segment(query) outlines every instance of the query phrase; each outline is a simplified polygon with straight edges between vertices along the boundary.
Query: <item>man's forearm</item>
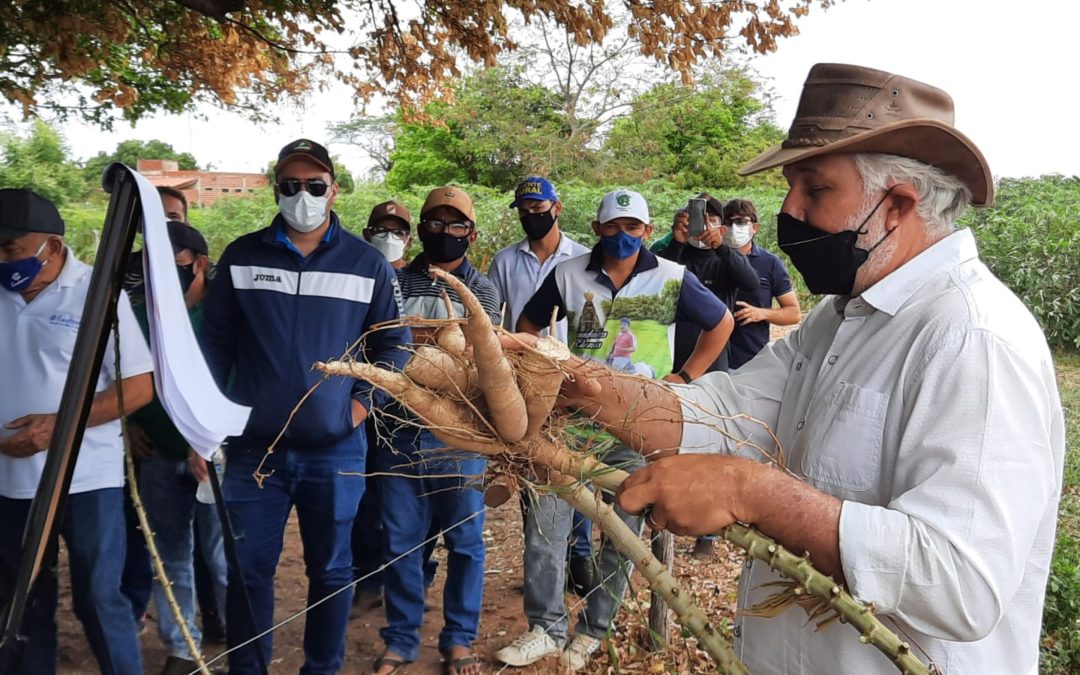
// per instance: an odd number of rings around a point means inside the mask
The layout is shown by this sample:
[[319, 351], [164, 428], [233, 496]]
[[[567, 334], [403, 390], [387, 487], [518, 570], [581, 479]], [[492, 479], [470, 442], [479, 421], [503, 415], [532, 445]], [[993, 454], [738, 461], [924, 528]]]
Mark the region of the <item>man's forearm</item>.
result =
[[811, 486], [779, 470], [763, 465], [753, 485], [744, 486], [747, 509], [746, 519], [763, 533], [771, 537], [796, 554], [808, 552], [815, 567], [841, 583], [844, 581], [839, 548], [839, 525], [842, 501], [835, 497], [819, 491]]
[[798, 323], [801, 318], [800, 308], [796, 306], [785, 306], [778, 308], [770, 308], [765, 311], [767, 321], [771, 324], [782, 326], [793, 325]]
[[[124, 414], [129, 415], [151, 401], [154, 393], [153, 381], [151, 372], [126, 378], [121, 381], [124, 407]], [[113, 384], [105, 390], [96, 394], [93, 400], [86, 426], [93, 427], [118, 419], [121, 415], [117, 384]]]
[[684, 363], [683, 369], [693, 380], [705, 374], [720, 355], [727, 343], [734, 328], [734, 320], [731, 313], [727, 312], [722, 320], [710, 330], [702, 331], [695, 346], [694, 350]]
[[574, 381], [561, 403], [579, 410], [604, 425], [613, 435], [650, 460], [676, 453], [682, 436], [682, 409], [678, 397], [667, 387], [658, 381], [616, 373], [600, 363], [574, 357], [568, 366]]

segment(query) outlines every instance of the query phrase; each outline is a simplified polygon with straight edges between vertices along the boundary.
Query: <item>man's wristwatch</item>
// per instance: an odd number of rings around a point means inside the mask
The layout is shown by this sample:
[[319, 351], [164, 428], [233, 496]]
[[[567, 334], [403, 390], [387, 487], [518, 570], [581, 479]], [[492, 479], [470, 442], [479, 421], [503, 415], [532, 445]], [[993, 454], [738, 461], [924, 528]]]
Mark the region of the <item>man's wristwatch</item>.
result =
[[687, 384], [689, 384], [692, 382], [692, 378], [683, 370], [680, 370], [675, 374], [679, 377]]

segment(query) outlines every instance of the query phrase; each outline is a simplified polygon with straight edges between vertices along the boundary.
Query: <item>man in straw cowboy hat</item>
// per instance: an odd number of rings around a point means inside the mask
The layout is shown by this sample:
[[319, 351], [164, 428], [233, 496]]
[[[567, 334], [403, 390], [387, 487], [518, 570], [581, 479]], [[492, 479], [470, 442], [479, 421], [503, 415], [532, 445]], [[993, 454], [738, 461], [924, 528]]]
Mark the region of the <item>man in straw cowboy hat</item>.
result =
[[[953, 101], [940, 89], [889, 73], [849, 65], [818, 64], [810, 71], [788, 139], [743, 167], [746, 174], [781, 166], [790, 188], [778, 219], [778, 241], [815, 293], [828, 294], [799, 327], [732, 374], [711, 373], [686, 386], [614, 378], [598, 364], [575, 362], [577, 377], [563, 391], [570, 403], [614, 427], [616, 434], [644, 453], [667, 449], [662, 458], [627, 479], [617, 500], [628, 513], [648, 511], [649, 524], [689, 536], [715, 532], [736, 521], [752, 524], [794, 552], [809, 551], [814, 563], [902, 632], [918, 655], [949, 673], [1036, 673], [1044, 591], [1052, 551], [1064, 453], [1063, 420], [1050, 352], [1035, 320], [1025, 306], [980, 263], [972, 232], [953, 225], [968, 203], [982, 207], [992, 202], [993, 183], [987, 163], [973, 143], [953, 127]], [[740, 614], [735, 629], [737, 652], [754, 673], [890, 673], [896, 667], [849, 628], [835, 626], [817, 635], [802, 609], [790, 608], [771, 619]], [[740, 580], [739, 607], [746, 610], [776, 591], [765, 585], [780, 578], [763, 563], [752, 562]], [[741, 412], [769, 425], [782, 447], [787, 474], [764, 465], [762, 452], [736, 440], [746, 439], [776, 454], [775, 443], [761, 424], [738, 416]], [[628, 415], [625, 401], [642, 401]]]

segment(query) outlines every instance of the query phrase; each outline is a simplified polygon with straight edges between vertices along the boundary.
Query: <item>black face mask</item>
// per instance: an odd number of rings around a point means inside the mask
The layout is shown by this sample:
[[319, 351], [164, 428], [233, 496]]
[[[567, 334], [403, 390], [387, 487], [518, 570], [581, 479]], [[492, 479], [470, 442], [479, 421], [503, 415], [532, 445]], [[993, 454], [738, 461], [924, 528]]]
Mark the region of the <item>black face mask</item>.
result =
[[177, 265], [177, 269], [182, 293], [186, 294], [195, 280], [196, 276], [194, 270], [194, 263], [186, 265]]
[[433, 233], [425, 232], [421, 229], [420, 236], [424, 252], [433, 262], [442, 263], [450, 262], [462, 257], [466, 254], [469, 246], [469, 236], [455, 237], [446, 233]]
[[858, 236], [866, 234], [864, 227], [889, 194], [890, 188], [856, 229], [830, 233], [785, 213], [779, 213], [777, 236], [779, 246], [791, 259], [794, 265], [804, 278], [810, 291], [816, 294], [850, 295], [853, 291], [858, 269], [865, 263], [871, 252], [891, 234], [891, 229], [868, 250], [856, 247]]
[[554, 225], [556, 218], [552, 213], [553, 206], [546, 211], [538, 213], [523, 212], [519, 212], [519, 217], [524, 231], [528, 239], [533, 240], [539, 240], [544, 238], [550, 231]]

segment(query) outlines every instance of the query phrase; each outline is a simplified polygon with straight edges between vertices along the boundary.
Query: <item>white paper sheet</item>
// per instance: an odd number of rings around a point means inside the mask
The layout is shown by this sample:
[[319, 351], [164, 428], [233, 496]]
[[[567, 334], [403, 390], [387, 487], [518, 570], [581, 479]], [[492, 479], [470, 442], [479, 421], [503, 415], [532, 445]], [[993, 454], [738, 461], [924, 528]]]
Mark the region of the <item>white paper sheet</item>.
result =
[[142, 209], [144, 248], [144, 279], [150, 331], [150, 346], [155, 366], [154, 378], [157, 395], [167, 413], [181, 434], [202, 457], [208, 460], [226, 437], [240, 434], [244, 429], [251, 409], [232, 402], [222, 394], [211, 375], [192, 328], [180, 285], [161, 201], [156, 187], [135, 171], [131, 171], [138, 187]]

